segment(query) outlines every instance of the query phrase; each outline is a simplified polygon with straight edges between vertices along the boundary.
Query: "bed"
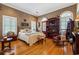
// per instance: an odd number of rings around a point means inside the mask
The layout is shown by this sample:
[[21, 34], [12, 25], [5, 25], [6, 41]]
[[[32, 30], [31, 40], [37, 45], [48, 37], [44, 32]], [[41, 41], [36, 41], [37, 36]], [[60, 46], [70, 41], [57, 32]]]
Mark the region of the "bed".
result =
[[44, 33], [40, 32], [19, 32], [18, 37], [19, 39], [24, 41], [28, 44], [30, 45], [28, 46], [31, 46], [38, 41], [39, 41], [39, 37], [41, 37], [43, 40], [45, 37]]

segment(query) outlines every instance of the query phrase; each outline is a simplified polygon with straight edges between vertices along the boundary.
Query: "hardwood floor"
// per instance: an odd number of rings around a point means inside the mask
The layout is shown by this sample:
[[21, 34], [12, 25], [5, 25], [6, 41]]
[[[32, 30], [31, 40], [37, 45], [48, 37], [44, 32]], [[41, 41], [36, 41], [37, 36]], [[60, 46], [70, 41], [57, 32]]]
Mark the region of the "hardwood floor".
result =
[[[16, 55], [63, 55], [64, 53], [63, 47], [59, 47], [55, 45], [55, 43], [52, 41], [52, 39], [46, 39], [46, 42], [45, 41], [42, 42], [42, 41], [40, 41], [31, 46], [30, 46], [24, 42], [19, 40], [15, 41], [12, 42], [12, 47], [15, 47], [16, 50]], [[67, 55], [72, 55], [72, 48], [71, 48], [71, 45], [68, 43], [68, 46], [67, 46]], [[0, 44], [1, 44], [1, 43]], [[1, 45], [0, 46], [1, 46]]]

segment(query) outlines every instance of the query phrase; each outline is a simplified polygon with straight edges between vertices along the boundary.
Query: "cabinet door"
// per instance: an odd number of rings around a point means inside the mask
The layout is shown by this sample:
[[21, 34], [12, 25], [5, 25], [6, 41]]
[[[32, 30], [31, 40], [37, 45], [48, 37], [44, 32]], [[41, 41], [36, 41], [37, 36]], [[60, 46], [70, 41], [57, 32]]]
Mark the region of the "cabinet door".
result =
[[76, 37], [74, 45], [74, 51], [75, 49], [74, 53], [76, 54], [79, 54], [79, 34], [76, 34]]

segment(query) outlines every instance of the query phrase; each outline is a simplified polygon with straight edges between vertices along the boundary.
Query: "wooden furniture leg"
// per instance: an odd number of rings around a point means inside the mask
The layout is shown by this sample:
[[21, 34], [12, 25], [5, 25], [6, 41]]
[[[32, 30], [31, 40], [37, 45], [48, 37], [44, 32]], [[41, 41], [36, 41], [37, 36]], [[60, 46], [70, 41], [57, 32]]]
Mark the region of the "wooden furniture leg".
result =
[[9, 49], [11, 49], [11, 42], [9, 42]]
[[2, 42], [2, 46], [1, 50], [4, 50], [4, 42]]

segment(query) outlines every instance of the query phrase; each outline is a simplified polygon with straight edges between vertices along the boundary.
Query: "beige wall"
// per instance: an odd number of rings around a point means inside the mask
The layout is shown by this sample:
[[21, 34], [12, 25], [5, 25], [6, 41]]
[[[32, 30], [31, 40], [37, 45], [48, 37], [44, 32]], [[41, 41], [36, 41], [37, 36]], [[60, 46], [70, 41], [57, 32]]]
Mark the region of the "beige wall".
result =
[[29, 23], [32, 19], [33, 20], [36, 21], [37, 19], [37, 17], [31, 15], [17, 10], [3, 5], [1, 3], [0, 6], [0, 37], [2, 33], [2, 15], [12, 16], [13, 17], [17, 17], [17, 27], [19, 27], [21, 23], [24, 19], [28, 20]]

